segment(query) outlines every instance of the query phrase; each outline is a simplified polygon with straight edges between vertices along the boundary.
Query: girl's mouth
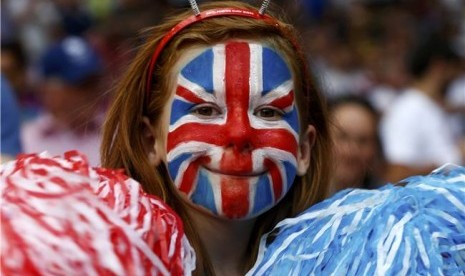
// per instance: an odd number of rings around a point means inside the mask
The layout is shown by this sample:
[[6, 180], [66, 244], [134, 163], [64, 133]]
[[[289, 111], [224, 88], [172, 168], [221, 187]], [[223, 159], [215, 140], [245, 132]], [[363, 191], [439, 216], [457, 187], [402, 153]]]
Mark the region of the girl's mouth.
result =
[[203, 166], [204, 169], [212, 173], [219, 175], [230, 177], [244, 178], [257, 177], [262, 175], [266, 173], [266, 171], [256, 171], [258, 172], [248, 171], [234, 170], [218, 169], [212, 168], [205, 166]]

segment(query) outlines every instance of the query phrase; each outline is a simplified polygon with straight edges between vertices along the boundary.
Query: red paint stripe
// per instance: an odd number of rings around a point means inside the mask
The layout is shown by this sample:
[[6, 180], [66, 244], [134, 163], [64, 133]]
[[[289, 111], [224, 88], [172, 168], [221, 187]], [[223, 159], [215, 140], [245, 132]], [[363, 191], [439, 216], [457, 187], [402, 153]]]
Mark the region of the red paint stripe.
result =
[[[225, 79], [226, 101], [228, 112], [228, 120], [224, 126], [224, 130], [227, 134], [224, 138], [223, 142], [225, 149], [221, 162], [221, 170], [232, 170], [235, 164], [241, 172], [247, 171], [252, 172], [252, 164], [250, 152], [251, 149], [245, 150], [248, 143], [252, 143], [253, 138], [247, 112], [249, 107], [249, 101], [250, 49], [248, 43], [242, 42], [233, 42], [225, 45]], [[238, 218], [246, 216], [249, 210], [249, 182], [247, 179], [224, 177], [221, 181], [222, 212], [229, 218]]]
[[187, 123], [180, 126], [174, 131], [170, 132], [168, 135], [167, 144], [167, 148], [168, 152], [174, 148], [181, 143], [185, 143], [187, 141], [196, 141], [201, 142], [208, 143], [220, 146], [224, 146], [224, 142], [225, 138], [223, 133], [224, 125], [218, 125], [199, 123]]
[[[244, 143], [249, 142], [252, 148], [255, 149], [265, 147], [272, 147], [289, 152], [296, 156], [298, 145], [292, 133], [285, 129], [252, 129], [248, 135], [240, 135], [241, 128], [235, 128], [232, 126], [218, 125], [198, 123], [189, 123], [180, 126], [174, 131], [169, 133], [168, 136], [167, 150], [170, 151], [178, 145], [187, 141], [195, 141], [213, 144], [219, 146], [226, 147], [232, 143], [239, 143], [236, 139], [246, 139], [241, 142]], [[235, 136], [231, 131], [235, 131], [238, 132]], [[229, 131], [229, 133], [225, 135], [225, 131]]]
[[221, 161], [220, 166], [222, 173], [229, 174], [239, 174], [248, 173], [252, 172], [253, 168], [252, 159], [252, 149], [245, 151], [241, 152], [230, 149], [226, 149], [223, 154]]
[[281, 109], [285, 109], [289, 107], [293, 104], [294, 100], [294, 94], [292, 90], [290, 92], [282, 97], [276, 99], [271, 102], [270, 105], [274, 106]]
[[249, 89], [250, 61], [250, 51], [249, 44], [245, 42], [233, 42], [225, 45], [225, 79], [226, 99], [228, 107], [232, 107], [234, 109], [240, 107], [245, 108], [241, 111], [248, 110]]
[[286, 129], [259, 129], [253, 131], [252, 136], [254, 137], [253, 144], [255, 148], [270, 147], [290, 152], [295, 156], [297, 156], [298, 143], [295, 138], [293, 134]]
[[221, 187], [222, 209], [224, 215], [229, 218], [242, 218], [248, 214], [250, 202], [249, 201], [249, 181], [245, 179], [233, 178], [221, 178]]
[[237, 140], [238, 139], [250, 139], [250, 134], [251, 128], [248, 116], [250, 89], [249, 83], [250, 75], [250, 51], [249, 44], [244, 42], [233, 42], [225, 45], [225, 79], [226, 101], [228, 112], [228, 116], [226, 124], [226, 129], [233, 143], [240, 147], [247, 141]]
[[182, 86], [178, 85], [176, 92], [176, 96], [177, 95], [192, 103], [201, 103], [205, 101], [203, 100], [191, 91], [188, 89]]
[[181, 184], [180, 182], [179, 190], [187, 195], [189, 195], [192, 191], [194, 184], [195, 182], [196, 184], [195, 178], [197, 178], [198, 174], [199, 163], [197, 162], [190, 162], [184, 173], [180, 172], [181, 173], [177, 175], [182, 175]]

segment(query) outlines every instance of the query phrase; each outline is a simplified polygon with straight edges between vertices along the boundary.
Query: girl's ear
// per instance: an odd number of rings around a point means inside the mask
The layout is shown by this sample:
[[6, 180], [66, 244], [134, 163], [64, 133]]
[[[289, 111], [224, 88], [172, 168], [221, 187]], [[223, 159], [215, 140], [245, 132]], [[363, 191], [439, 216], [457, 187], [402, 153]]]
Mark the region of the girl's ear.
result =
[[310, 164], [311, 150], [315, 142], [316, 138], [316, 130], [314, 126], [310, 125], [309, 125], [305, 131], [301, 139], [299, 146], [297, 160], [297, 173], [300, 177], [306, 174]]
[[149, 119], [144, 116], [143, 119], [143, 138], [145, 150], [150, 164], [155, 167], [159, 165], [162, 160], [162, 156], [160, 150], [160, 145], [159, 138], [154, 128], [151, 124]]

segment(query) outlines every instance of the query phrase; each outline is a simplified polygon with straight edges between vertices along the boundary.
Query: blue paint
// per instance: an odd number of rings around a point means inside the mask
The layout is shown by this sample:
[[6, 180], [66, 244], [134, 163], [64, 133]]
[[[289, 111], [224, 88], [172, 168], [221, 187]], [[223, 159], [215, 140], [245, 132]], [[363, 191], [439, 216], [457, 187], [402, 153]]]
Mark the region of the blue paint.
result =
[[274, 203], [273, 201], [273, 197], [272, 193], [273, 193], [269, 178], [269, 174], [265, 174], [260, 176], [256, 184], [256, 193], [254, 199], [254, 204], [252, 212], [252, 214], [256, 214], [262, 211], [266, 208]]
[[172, 104], [172, 108], [170, 118], [170, 125], [174, 125], [178, 120], [187, 114], [191, 112], [190, 111], [195, 105], [195, 104], [178, 99], [175, 99]]
[[181, 71], [182, 76], [183, 76], [190, 81], [195, 83], [199, 85], [204, 88], [206, 92], [213, 93], [214, 89], [213, 82], [213, 60], [214, 58], [213, 51], [210, 47], [209, 49], [202, 53], [187, 64]]
[[[292, 163], [285, 161], [281, 163], [284, 167], [284, 170], [286, 174], [287, 185], [287, 189], [288, 189], [290, 188], [293, 183], [296, 176], [296, 168]], [[282, 192], [287, 193], [287, 190]]]
[[296, 133], [299, 133], [300, 131], [300, 127], [298, 114], [297, 110], [294, 104], [294, 107], [288, 112], [283, 115], [283, 118]]
[[204, 207], [212, 211], [216, 216], [218, 213], [215, 203], [213, 191], [211, 185], [212, 185], [209, 178], [207, 173], [204, 169], [200, 169], [199, 172], [197, 183], [196, 187], [191, 197], [193, 203]]
[[192, 154], [190, 153], [186, 153], [179, 155], [177, 158], [169, 162], [168, 163], [168, 170], [172, 180], [176, 179], [174, 178], [179, 174], [179, 169], [183, 162], [188, 159], [191, 158]]
[[280, 55], [272, 49], [263, 47], [262, 57], [263, 63], [263, 90], [262, 94], [265, 95], [272, 90], [287, 81], [291, 79], [291, 73], [286, 63]]

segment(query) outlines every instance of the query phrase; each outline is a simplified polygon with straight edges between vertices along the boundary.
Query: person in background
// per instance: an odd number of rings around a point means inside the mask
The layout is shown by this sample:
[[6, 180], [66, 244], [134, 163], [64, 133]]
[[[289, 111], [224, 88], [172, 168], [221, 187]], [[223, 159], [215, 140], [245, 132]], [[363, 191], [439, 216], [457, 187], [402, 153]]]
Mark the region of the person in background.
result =
[[99, 85], [100, 75], [102, 71], [102, 67], [99, 56], [89, 43], [81, 37], [70, 36], [50, 46], [41, 58], [39, 65], [41, 77], [40, 83], [37, 89], [39, 94], [40, 101], [43, 107], [42, 113], [35, 119], [24, 124], [20, 133], [25, 153], [47, 151], [51, 154], [61, 154], [66, 151], [75, 149], [80, 151], [88, 156], [90, 164], [95, 166], [99, 164], [100, 127], [103, 121], [103, 97]]
[[450, 124], [450, 115], [445, 107], [445, 98], [449, 85], [458, 77], [461, 62], [463, 62], [450, 45], [440, 37], [432, 36], [412, 49], [408, 62], [409, 72], [412, 76], [412, 82], [410, 86], [393, 104], [384, 114], [381, 121], [381, 137], [387, 161], [385, 180], [392, 182], [396, 182], [412, 175], [420, 175], [428, 173], [433, 169], [445, 163], [463, 164], [464, 150], [460, 148], [458, 138], [452, 124]]
[[35, 85], [33, 85], [32, 76], [33, 76], [32, 71], [28, 72], [30, 70], [28, 64], [22, 45], [19, 41], [2, 42], [1, 45], [1, 62], [0, 60], [2, 74], [8, 79], [9, 83], [16, 95], [17, 100], [21, 113], [20, 111], [21, 122], [24, 122], [33, 119], [38, 113], [40, 109], [40, 105], [35, 92]]
[[[59, 14], [56, 7], [56, 1], [46, 0], [1, 0], [2, 11], [8, 16], [4, 17], [10, 22], [6, 25], [7, 31], [12, 33], [13, 40], [18, 40], [24, 49], [25, 58], [30, 62], [35, 62], [39, 59], [41, 54], [55, 38], [60, 21]], [[4, 38], [2, 33], [2, 40]]]
[[1, 94], [1, 126], [0, 124], [1, 134], [0, 146], [1, 154], [1, 163], [11, 159], [21, 152], [20, 131], [20, 111], [15, 94], [7, 79], [3, 74], [0, 74]]
[[[456, 125], [455, 129], [458, 137], [464, 137], [460, 140], [462, 144], [461, 148], [465, 149], [465, 62], [462, 68], [461, 76], [454, 80], [446, 94], [446, 104], [447, 108], [452, 115], [451, 123]], [[465, 57], [465, 51], [462, 56]], [[465, 48], [465, 42], [464, 45]]]
[[333, 159], [334, 167], [331, 175], [330, 194], [333, 194], [341, 190], [348, 188], [377, 188], [381, 183], [380, 175], [381, 176], [383, 162], [383, 155], [378, 133], [379, 114], [369, 101], [360, 96], [352, 95], [345, 95], [332, 99], [329, 103], [329, 110], [334, 148]]

